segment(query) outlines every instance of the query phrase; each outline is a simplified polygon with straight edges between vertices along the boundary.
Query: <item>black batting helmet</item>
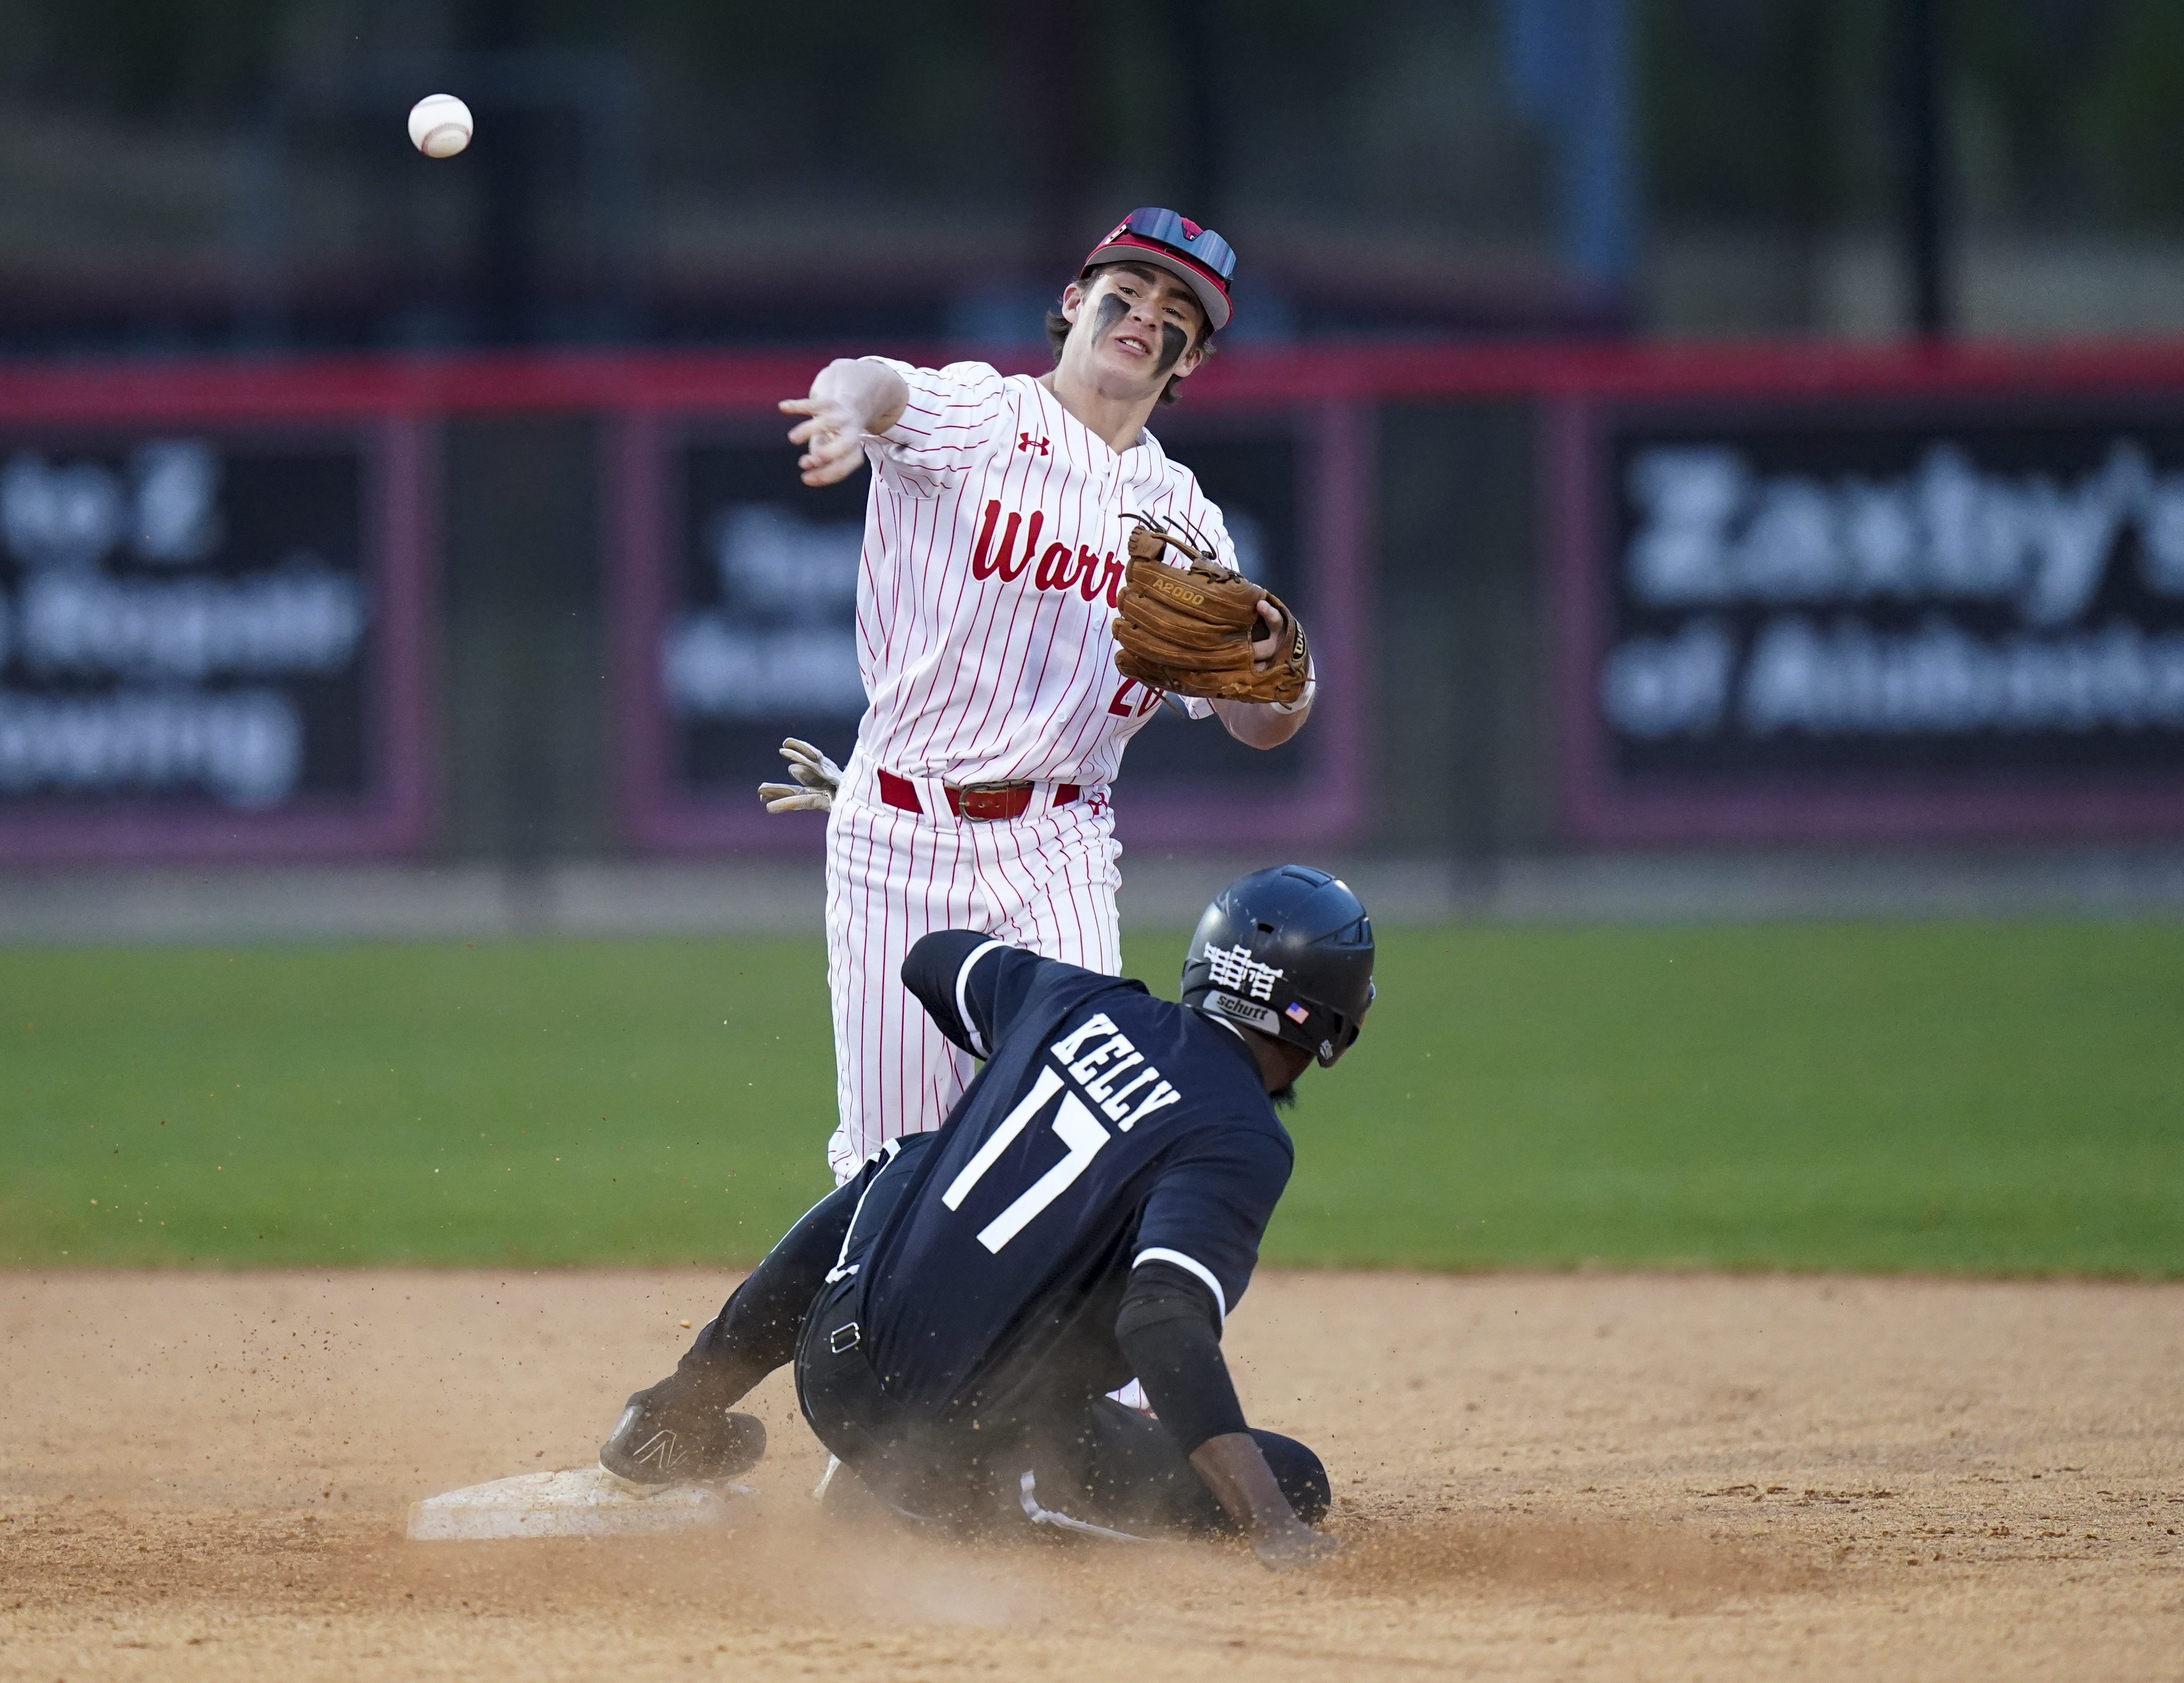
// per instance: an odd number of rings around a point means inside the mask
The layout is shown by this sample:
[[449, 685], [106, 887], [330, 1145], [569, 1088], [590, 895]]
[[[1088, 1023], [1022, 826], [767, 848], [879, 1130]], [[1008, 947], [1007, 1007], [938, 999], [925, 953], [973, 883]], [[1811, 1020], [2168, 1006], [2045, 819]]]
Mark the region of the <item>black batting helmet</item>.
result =
[[1355, 1041], [1373, 996], [1373, 936], [1364, 907], [1346, 884], [1324, 872], [1305, 866], [1286, 865], [1256, 872], [1231, 883], [1209, 906], [1196, 926], [1183, 972], [1182, 1001], [1308, 1050], [1323, 1067], [1333, 1064]]

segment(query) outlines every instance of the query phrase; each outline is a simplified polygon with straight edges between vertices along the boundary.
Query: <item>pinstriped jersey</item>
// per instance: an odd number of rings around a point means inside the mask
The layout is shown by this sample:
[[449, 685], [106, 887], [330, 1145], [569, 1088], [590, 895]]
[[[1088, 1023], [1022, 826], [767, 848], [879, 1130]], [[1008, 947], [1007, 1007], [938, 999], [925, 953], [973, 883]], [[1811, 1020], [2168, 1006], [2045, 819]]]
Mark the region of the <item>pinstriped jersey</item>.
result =
[[873, 469], [857, 594], [858, 657], [869, 704], [858, 738], [870, 761], [904, 775], [939, 777], [953, 784], [1030, 779], [1100, 786], [1112, 780], [1126, 744], [1161, 700], [1116, 671], [1111, 626], [1124, 567], [1130, 515], [1152, 514], [1201, 532], [1232, 567], [1235, 551], [1217, 509], [1148, 432], [1119, 454], [1078, 421], [1036, 379], [967, 362], [933, 371], [889, 361], [911, 387], [901, 421], [865, 446]]

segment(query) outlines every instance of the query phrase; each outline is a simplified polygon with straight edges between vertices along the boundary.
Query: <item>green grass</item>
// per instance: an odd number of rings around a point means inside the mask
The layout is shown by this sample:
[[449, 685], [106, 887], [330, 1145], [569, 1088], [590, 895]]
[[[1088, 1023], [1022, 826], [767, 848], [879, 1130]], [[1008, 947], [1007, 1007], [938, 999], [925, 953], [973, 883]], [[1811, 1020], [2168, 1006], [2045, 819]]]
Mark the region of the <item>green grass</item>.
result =
[[[1380, 1005], [1353, 1056], [1301, 1084], [1298, 1172], [1266, 1247], [1272, 1262], [1453, 1268], [1585, 1264], [2163, 1275], [2184, 1274], [2184, 928], [2164, 924], [1922, 924], [1391, 931], [1383, 939]], [[0, 1264], [610, 1262], [751, 1259], [828, 1181], [820, 1160], [833, 1106], [822, 956], [816, 941], [571, 942], [249, 949], [15, 950], [0, 953]], [[1180, 938], [1134, 939], [1133, 970], [1167, 982]]]
[[834, 1101], [822, 955], [816, 943], [662, 941], [353, 946], [326, 949], [13, 950], [0, 956], [0, 1262], [603, 1262], [756, 1256], [830, 1182], [822, 1158]]
[[2057, 1272], [2173, 1275], [2184, 1272], [2184, 928], [2171, 925], [1926, 923], [1636, 929], [1466, 930], [1391, 938], [1377, 967], [1382, 1001], [1357, 1050], [1303, 1094], [1294, 1125], [1303, 1168], [1283, 1209], [1278, 1251], [1284, 1260], [1437, 1266], [1615, 1264], [2033, 1273]]

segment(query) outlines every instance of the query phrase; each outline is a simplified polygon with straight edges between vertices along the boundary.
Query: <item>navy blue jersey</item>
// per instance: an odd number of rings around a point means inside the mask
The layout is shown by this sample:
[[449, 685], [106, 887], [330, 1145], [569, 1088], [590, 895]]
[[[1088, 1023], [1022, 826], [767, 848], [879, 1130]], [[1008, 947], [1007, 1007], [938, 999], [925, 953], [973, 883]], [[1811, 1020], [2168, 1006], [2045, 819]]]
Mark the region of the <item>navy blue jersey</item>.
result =
[[1165, 1260], [1201, 1281], [1224, 1318], [1249, 1284], [1263, 1229], [1285, 1186], [1294, 1156], [1250, 1052], [1234, 1031], [1125, 981], [1038, 956], [967, 932], [944, 932], [922, 939], [905, 962], [903, 978], [946, 1036], [988, 1062], [931, 1144], [901, 1162], [913, 1182], [882, 1202], [889, 1212], [869, 1240], [854, 1231], [846, 1253], [863, 1271], [866, 1340], [890, 1401], [938, 1420], [1031, 1406], [1056, 1391], [1112, 1389], [1131, 1376], [1113, 1329], [1130, 1269], [1142, 1260]]

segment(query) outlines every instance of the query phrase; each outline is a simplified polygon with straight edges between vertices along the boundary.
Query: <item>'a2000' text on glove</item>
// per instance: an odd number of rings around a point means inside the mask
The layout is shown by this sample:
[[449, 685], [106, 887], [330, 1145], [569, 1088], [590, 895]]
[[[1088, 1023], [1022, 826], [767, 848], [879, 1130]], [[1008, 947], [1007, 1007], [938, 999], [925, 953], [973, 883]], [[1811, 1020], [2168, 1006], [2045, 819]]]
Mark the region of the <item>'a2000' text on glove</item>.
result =
[[[1295, 616], [1270, 592], [1220, 564], [1178, 537], [1141, 519], [1128, 543], [1129, 561], [1113, 626], [1117, 672], [1145, 685], [1184, 696], [1293, 705], [1304, 696], [1311, 672], [1307, 638]], [[1256, 658], [1255, 639], [1263, 647], [1271, 630], [1259, 607], [1263, 601], [1279, 614], [1272, 658]], [[1190, 560], [1188, 569], [1169, 566], [1162, 554], [1171, 545]]]

